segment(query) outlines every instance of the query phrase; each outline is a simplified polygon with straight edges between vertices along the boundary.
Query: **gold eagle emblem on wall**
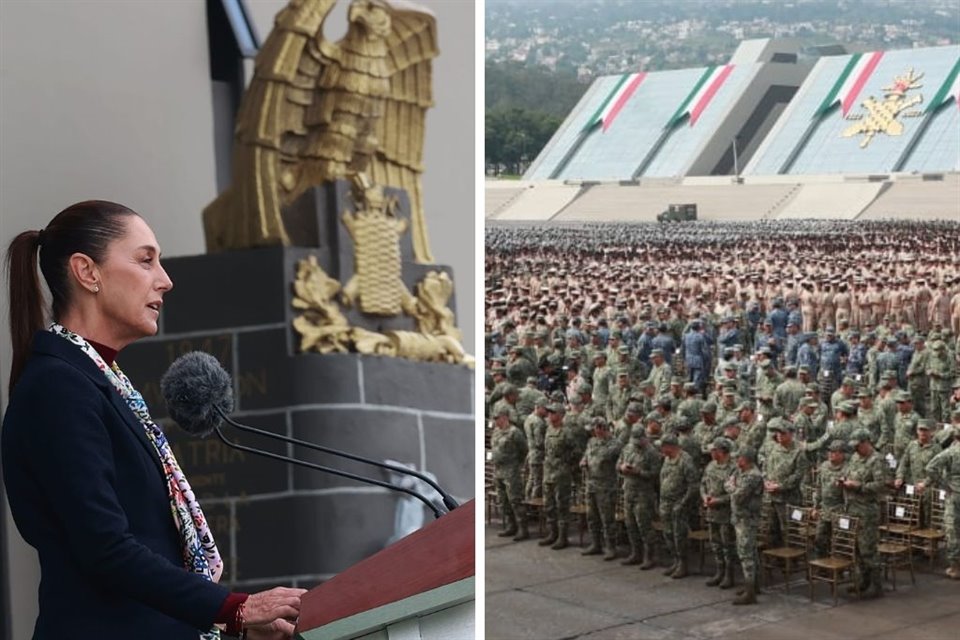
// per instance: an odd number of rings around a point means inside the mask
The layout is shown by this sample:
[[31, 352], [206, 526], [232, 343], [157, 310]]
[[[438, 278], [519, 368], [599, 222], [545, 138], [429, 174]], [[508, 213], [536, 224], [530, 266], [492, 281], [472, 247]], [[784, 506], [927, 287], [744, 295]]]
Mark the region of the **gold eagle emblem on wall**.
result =
[[253, 77], [243, 97], [235, 126], [231, 186], [204, 210], [203, 216], [208, 252], [267, 245], [291, 244], [280, 213], [309, 189], [328, 181], [364, 174], [373, 183], [407, 190], [411, 208], [411, 234], [415, 261], [432, 264], [421, 196], [421, 180], [425, 114], [432, 104], [431, 61], [438, 53], [435, 17], [423, 7], [398, 0], [354, 0], [348, 9], [348, 33], [336, 44], [323, 38], [323, 23], [337, 0], [293, 0], [276, 16], [275, 25], [256, 57]]

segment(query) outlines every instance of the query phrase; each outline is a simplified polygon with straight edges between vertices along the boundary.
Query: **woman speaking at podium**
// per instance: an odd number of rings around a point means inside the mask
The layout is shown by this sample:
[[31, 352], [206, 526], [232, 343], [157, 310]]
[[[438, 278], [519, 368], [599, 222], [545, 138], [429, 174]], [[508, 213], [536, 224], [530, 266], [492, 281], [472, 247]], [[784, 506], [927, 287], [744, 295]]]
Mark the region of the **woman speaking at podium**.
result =
[[[3, 423], [1, 450], [5, 485], [13, 517], [23, 538], [38, 551], [40, 563], [39, 612], [33, 639], [53, 638], [167, 640], [212, 640], [225, 634], [272, 640], [291, 636], [303, 590], [280, 587], [252, 595], [233, 593], [218, 584], [224, 566], [204, 515], [162, 431], [155, 425], [141, 396], [114, 361], [118, 352], [137, 339], [155, 334], [164, 295], [173, 285], [160, 263], [160, 248], [152, 230], [138, 214], [120, 205], [101, 200], [74, 204], [57, 215], [44, 230], [22, 232], [11, 243], [7, 252], [12, 346], [9, 405]], [[37, 261], [52, 298], [52, 324], [44, 328], [44, 303], [37, 270]]]

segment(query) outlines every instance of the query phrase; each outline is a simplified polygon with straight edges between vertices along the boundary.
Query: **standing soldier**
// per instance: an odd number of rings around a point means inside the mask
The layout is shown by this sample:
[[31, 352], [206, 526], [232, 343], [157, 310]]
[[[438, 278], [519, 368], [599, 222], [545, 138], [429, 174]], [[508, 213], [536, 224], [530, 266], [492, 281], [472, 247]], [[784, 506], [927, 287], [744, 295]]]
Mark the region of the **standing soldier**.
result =
[[660, 475], [660, 500], [659, 511], [662, 524], [665, 544], [672, 561], [664, 575], [674, 578], [682, 578], [688, 576], [687, 563], [687, 556], [690, 510], [695, 505], [699, 487], [698, 473], [695, 465], [688, 454], [680, 448], [677, 436], [673, 433], [668, 433], [661, 440], [661, 452], [664, 457]]
[[660, 397], [668, 394], [672, 375], [672, 371], [669, 365], [665, 363], [664, 352], [660, 349], [653, 349], [651, 353], [652, 366], [647, 380], [653, 385], [655, 392], [655, 397]]
[[913, 400], [913, 404], [920, 416], [929, 416], [927, 409], [927, 400], [930, 393], [930, 387], [927, 373], [930, 351], [925, 348], [924, 337], [919, 335], [914, 338], [914, 351], [906, 371], [907, 389]]
[[[940, 445], [933, 440], [933, 432], [937, 429], [934, 420], [920, 419], [917, 425], [917, 439], [909, 443], [903, 456], [898, 465], [894, 487], [898, 490], [904, 485], [916, 485], [926, 479], [926, 467], [930, 460], [942, 450]], [[926, 492], [920, 496], [921, 504], [920, 527], [928, 527], [931, 503], [930, 498], [931, 492]]]
[[[844, 497], [848, 514], [859, 519], [859, 525], [857, 531], [857, 563], [859, 586], [859, 592], [867, 597], [883, 597], [882, 573], [877, 556], [878, 530], [880, 523], [880, 501], [886, 491], [889, 468], [881, 456], [873, 449], [870, 433], [864, 429], [857, 429], [850, 440], [855, 446], [855, 452], [848, 463], [846, 476], [843, 480]], [[865, 593], [871, 586], [872, 591]]]
[[607, 402], [606, 409], [606, 418], [611, 422], [619, 420], [623, 417], [631, 395], [632, 391], [630, 384], [629, 371], [626, 367], [620, 367], [617, 372], [616, 380], [616, 384], [612, 386]]
[[607, 353], [603, 350], [598, 350], [593, 355], [593, 359], [594, 365], [592, 377], [593, 397], [594, 404], [601, 409], [600, 415], [605, 416], [611, 387], [613, 382], [611, 378], [611, 368], [607, 366]]
[[624, 480], [623, 487], [625, 507], [625, 525], [632, 553], [622, 564], [631, 565], [640, 563], [640, 543], [643, 543], [642, 570], [648, 570], [654, 567], [654, 549], [657, 533], [653, 526], [653, 518], [657, 496], [657, 482], [659, 478], [662, 461], [660, 455], [651, 444], [646, 431], [642, 424], [638, 422], [632, 427], [628, 444], [622, 449], [617, 467]]
[[764, 473], [765, 477], [764, 490], [769, 495], [770, 505], [775, 515], [770, 521], [773, 546], [779, 545], [781, 540], [785, 540], [788, 520], [787, 506], [801, 504], [800, 484], [808, 473], [808, 462], [803, 448], [794, 441], [795, 426], [784, 419], [776, 418], [771, 421], [770, 428], [775, 434], [777, 445], [772, 448], [765, 463]]
[[894, 421], [893, 455], [897, 460], [901, 458], [907, 446], [916, 436], [916, 426], [921, 417], [912, 409], [912, 399], [907, 391], [899, 391], [895, 398], [897, 405], [897, 412]]
[[549, 535], [537, 544], [543, 546], [552, 545], [553, 549], [562, 549], [568, 547], [568, 521], [571, 502], [572, 475], [571, 460], [577, 448], [575, 436], [564, 423], [565, 410], [562, 404], [556, 403], [548, 406], [548, 425], [544, 441], [543, 487], [544, 493], [544, 511]]
[[491, 438], [492, 460], [495, 466], [495, 480], [502, 513], [508, 527], [497, 535], [501, 537], [513, 537], [514, 541], [527, 540], [529, 536], [525, 505], [523, 501], [524, 493], [521, 472], [527, 453], [527, 442], [522, 432], [510, 423], [510, 413], [507, 407], [501, 407], [494, 414], [494, 430]]
[[717, 437], [710, 446], [711, 461], [707, 466], [701, 479], [700, 494], [705, 511], [705, 519], [709, 528], [709, 538], [716, 565], [715, 575], [706, 582], [707, 586], [719, 586], [724, 589], [731, 588], [734, 583], [734, 570], [736, 559], [736, 544], [735, 533], [731, 522], [730, 495], [726, 492], [725, 485], [734, 470], [734, 465], [731, 459], [732, 441], [723, 437]]
[[952, 435], [952, 443], [945, 442], [943, 451], [932, 459], [926, 467], [927, 479], [918, 485], [919, 491], [934, 491], [939, 489], [945, 491], [945, 502], [944, 527], [946, 532], [947, 548], [946, 554], [949, 566], [946, 571], [946, 576], [960, 581], [960, 433], [955, 426]]
[[687, 373], [687, 379], [695, 385], [698, 393], [703, 393], [704, 386], [709, 376], [711, 361], [709, 344], [704, 334], [704, 327], [702, 321], [698, 319], [693, 321], [690, 332], [683, 336], [682, 345], [684, 362]]
[[828, 459], [819, 466], [817, 477], [813, 493], [813, 510], [812, 515], [817, 521], [815, 544], [815, 552], [817, 557], [824, 557], [830, 552], [830, 543], [832, 518], [844, 510], [843, 486], [842, 482], [846, 475], [846, 460], [847, 442], [835, 438], [828, 447]]
[[822, 398], [829, 398], [839, 385], [848, 354], [848, 349], [845, 343], [837, 339], [835, 330], [833, 326], [827, 326], [825, 335], [825, 339], [820, 346], [820, 356], [818, 380]]
[[527, 441], [528, 450], [527, 459], [527, 466], [528, 472], [526, 488], [526, 499], [541, 498], [543, 494], [543, 476], [544, 442], [547, 425], [546, 421], [548, 400], [544, 397], [536, 400], [533, 412], [528, 416], [524, 423], [524, 431]]
[[930, 398], [927, 417], [942, 423], [949, 423], [950, 411], [950, 405], [949, 400], [950, 388], [954, 375], [953, 367], [950, 356], [947, 352], [946, 344], [940, 339], [932, 341], [930, 345], [931, 351], [926, 372], [929, 378]]
[[546, 395], [538, 387], [538, 379], [535, 375], [527, 378], [526, 385], [518, 391], [518, 396], [516, 404], [516, 409], [522, 423], [525, 423], [527, 417], [533, 413], [537, 400], [546, 400]]
[[865, 389], [861, 389], [857, 394], [857, 399], [859, 400], [858, 421], [861, 427], [865, 428], [870, 432], [874, 442], [879, 442], [882, 436], [886, 433], [886, 419], [881, 409], [874, 404], [874, 400], [871, 394]]
[[799, 406], [800, 400], [804, 397], [805, 389], [804, 385], [797, 380], [797, 369], [793, 366], [789, 366], [785, 368], [785, 380], [774, 390], [774, 405], [783, 416], [790, 416], [796, 413]]
[[758, 574], [757, 537], [761, 515], [763, 490], [763, 478], [756, 466], [756, 451], [748, 446], [740, 446], [737, 451], [736, 470], [727, 481], [725, 488], [730, 497], [731, 509], [731, 519], [735, 530], [737, 551], [744, 576], [744, 589], [732, 603], [736, 605], [756, 604]]
[[617, 472], [616, 465], [622, 446], [619, 440], [613, 438], [605, 418], [595, 417], [592, 421], [593, 432], [580, 463], [581, 468], [585, 468], [587, 473], [586, 496], [588, 525], [593, 543], [581, 555], [598, 555], [606, 548], [605, 560], [612, 560], [616, 558], [616, 541], [614, 533], [615, 517], [615, 505], [617, 493]]

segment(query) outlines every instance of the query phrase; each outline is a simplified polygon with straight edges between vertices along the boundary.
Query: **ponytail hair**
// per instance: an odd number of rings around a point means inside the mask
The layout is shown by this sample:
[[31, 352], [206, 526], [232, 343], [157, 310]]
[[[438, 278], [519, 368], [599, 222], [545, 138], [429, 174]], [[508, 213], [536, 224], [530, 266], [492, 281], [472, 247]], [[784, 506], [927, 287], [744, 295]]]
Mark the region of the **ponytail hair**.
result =
[[11, 394], [27, 362], [33, 334], [44, 327], [44, 306], [37, 268], [38, 258], [41, 271], [52, 300], [51, 318], [57, 321], [71, 304], [73, 287], [70, 280], [68, 263], [70, 256], [76, 253], [85, 254], [97, 263], [102, 263], [110, 243], [125, 233], [125, 217], [138, 214], [124, 206], [112, 202], [93, 200], [75, 204], [61, 211], [42, 231], [25, 231], [15, 237], [8, 247], [6, 258], [9, 290], [9, 315], [13, 356], [8, 390]]

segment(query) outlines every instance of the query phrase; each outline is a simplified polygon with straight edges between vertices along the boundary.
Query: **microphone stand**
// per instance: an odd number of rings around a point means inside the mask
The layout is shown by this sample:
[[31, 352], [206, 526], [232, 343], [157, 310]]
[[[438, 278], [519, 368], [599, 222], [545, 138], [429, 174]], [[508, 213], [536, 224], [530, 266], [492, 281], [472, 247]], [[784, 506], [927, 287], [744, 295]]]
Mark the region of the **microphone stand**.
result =
[[[219, 405], [214, 405], [215, 410], [225, 421], [237, 429], [272, 439], [350, 459], [363, 463], [372, 465], [402, 474], [413, 476], [427, 483], [441, 495], [444, 506], [451, 511], [459, 506], [458, 502], [443, 489], [439, 485], [436, 481], [424, 474], [408, 468], [367, 458], [302, 440], [274, 433], [239, 423], [229, 417]], [[218, 427], [218, 435], [224, 439]]]
[[436, 519], [443, 515], [437, 507], [422, 495], [412, 490], [382, 481], [327, 467], [306, 461], [242, 445], [227, 439], [221, 431], [221, 427], [217, 426], [214, 430], [221, 441], [227, 446], [237, 450], [312, 469], [322, 471], [336, 475], [402, 492], [418, 499], [430, 508]]

